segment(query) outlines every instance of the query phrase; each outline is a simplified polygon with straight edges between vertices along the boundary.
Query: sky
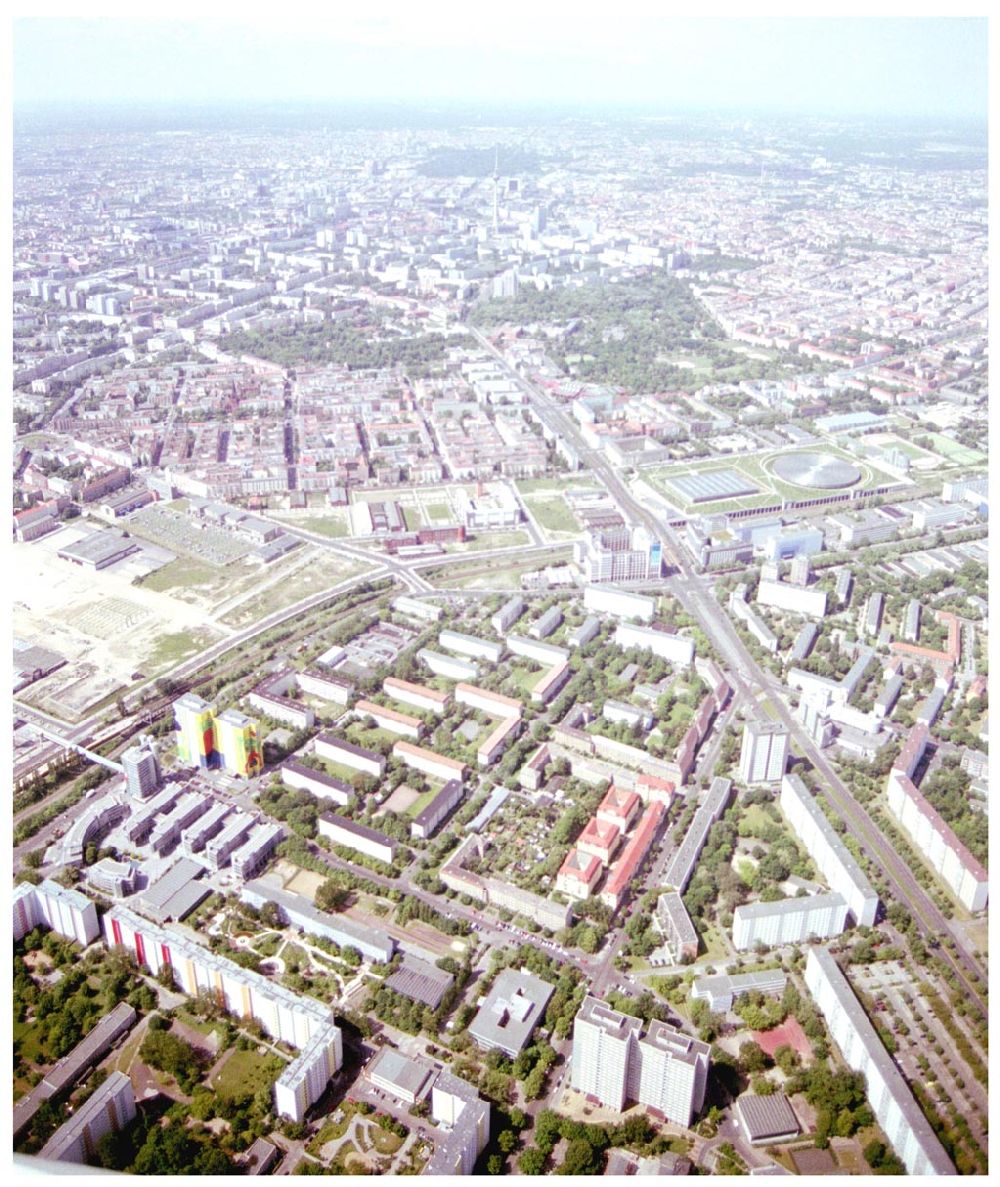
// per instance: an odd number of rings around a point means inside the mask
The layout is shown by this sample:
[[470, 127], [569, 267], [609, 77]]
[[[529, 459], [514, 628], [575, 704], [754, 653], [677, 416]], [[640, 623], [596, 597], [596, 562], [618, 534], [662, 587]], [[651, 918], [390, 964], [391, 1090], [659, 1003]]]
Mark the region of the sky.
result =
[[[711, 18], [672, 17], [636, 1], [497, 0], [491, 5], [471, 0], [380, 0], [374, 13], [350, 10], [336, 0], [306, 8], [294, 0], [256, 10], [250, 5], [172, 3], [170, 21], [134, 18], [135, 6], [89, 3], [87, 20], [73, 15], [80, 8], [39, 0], [13, 24], [14, 103], [178, 103], [377, 100], [642, 105], [662, 110], [725, 109], [822, 112], [832, 114], [927, 115], [985, 117], [987, 100], [987, 22], [983, 17], [734, 17], [710, 0], [698, 8]], [[852, 5], [843, 0], [836, 11], [850, 14]]]

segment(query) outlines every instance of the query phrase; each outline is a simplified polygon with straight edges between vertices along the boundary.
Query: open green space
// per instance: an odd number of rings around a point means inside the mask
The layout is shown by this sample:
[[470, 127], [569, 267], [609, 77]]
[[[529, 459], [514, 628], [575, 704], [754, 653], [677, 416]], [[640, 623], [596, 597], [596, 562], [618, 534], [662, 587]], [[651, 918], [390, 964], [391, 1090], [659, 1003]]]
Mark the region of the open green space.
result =
[[345, 518], [324, 516], [307, 516], [294, 521], [294, 526], [331, 538], [342, 538], [348, 536], [348, 526]]
[[933, 433], [929, 435], [936, 451], [943, 456], [959, 465], [972, 465], [986, 460], [986, 454], [962, 445], [958, 442], [941, 434]]
[[150, 669], [150, 674], [155, 674], [175, 666], [181, 662], [205, 650], [216, 637], [206, 631], [190, 630], [159, 636], [151, 654], [145, 662], [144, 667]]
[[280, 1074], [285, 1065], [280, 1057], [272, 1053], [260, 1054], [256, 1051], [235, 1049], [229, 1057], [218, 1074], [213, 1077], [212, 1086], [220, 1097], [236, 1098], [255, 1093], [258, 1089], [270, 1087]]
[[209, 584], [219, 577], [220, 569], [205, 562], [181, 556], [144, 577], [139, 583], [142, 588], [158, 592], [165, 592], [178, 588]]
[[516, 480], [515, 485], [517, 489], [522, 495], [526, 495], [538, 492], [564, 492], [577, 486], [579, 482], [578, 476], [568, 475], [559, 476]]
[[521, 530], [485, 532], [478, 532], [461, 544], [452, 544], [447, 546], [447, 551], [466, 552], [489, 551], [495, 550], [518, 547], [532, 543], [528, 533]]
[[580, 532], [580, 525], [564, 500], [560, 498], [531, 498], [526, 501], [529, 509], [539, 524], [547, 530], [563, 532]]
[[405, 815], [409, 817], [414, 818], [427, 806], [438, 792], [439, 787], [435, 786], [419, 795], [406, 810]]
[[423, 504], [423, 510], [428, 519], [432, 521], [448, 521], [455, 517], [450, 506], [442, 503]]

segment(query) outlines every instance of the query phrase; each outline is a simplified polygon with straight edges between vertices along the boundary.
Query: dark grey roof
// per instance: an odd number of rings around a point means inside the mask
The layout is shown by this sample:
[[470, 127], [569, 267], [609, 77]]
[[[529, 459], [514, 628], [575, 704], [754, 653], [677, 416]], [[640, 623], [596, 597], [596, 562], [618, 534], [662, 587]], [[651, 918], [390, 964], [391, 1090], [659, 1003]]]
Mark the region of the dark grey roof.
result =
[[736, 1103], [736, 1110], [751, 1143], [792, 1134], [798, 1134], [801, 1128], [787, 1097], [781, 1092], [766, 1096], [748, 1094], [741, 1096]]
[[401, 968], [386, 980], [386, 985], [397, 993], [436, 1009], [454, 981], [453, 975], [426, 962], [407, 956], [404, 960]]

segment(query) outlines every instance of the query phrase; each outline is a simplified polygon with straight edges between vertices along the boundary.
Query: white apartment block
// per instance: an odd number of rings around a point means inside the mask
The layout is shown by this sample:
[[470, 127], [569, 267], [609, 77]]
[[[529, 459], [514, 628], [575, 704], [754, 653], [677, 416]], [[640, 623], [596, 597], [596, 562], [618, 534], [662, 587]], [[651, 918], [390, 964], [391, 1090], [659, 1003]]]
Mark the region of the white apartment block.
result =
[[648, 650], [676, 665], [684, 667], [690, 665], [694, 657], [694, 642], [689, 638], [626, 623], [622, 623], [615, 630], [614, 643], [624, 649], [632, 647]]
[[865, 1077], [869, 1103], [880, 1126], [910, 1175], [955, 1175], [955, 1169], [844, 975], [829, 951], [821, 947], [811, 947], [808, 952], [805, 970], [805, 982], [848, 1066]]
[[14, 939], [18, 940], [38, 926], [46, 926], [60, 935], [86, 946], [101, 935], [96, 905], [79, 891], [65, 888], [48, 878], [37, 886], [27, 883], [18, 883], [13, 892], [13, 923]]
[[333, 813], [321, 813], [317, 820], [317, 829], [320, 835], [328, 838], [336, 845], [356, 851], [391, 865], [395, 855], [396, 845], [394, 840], [375, 830]]
[[591, 585], [586, 587], [584, 593], [584, 609], [627, 619], [637, 619], [642, 622], [651, 623], [655, 614], [655, 599], [647, 596], [619, 590], [612, 587]]
[[421, 660], [433, 674], [458, 681], [466, 681], [474, 679], [478, 676], [478, 668], [475, 663], [444, 655], [422, 647], [417, 653], [417, 658]]
[[820, 619], [826, 615], [826, 591], [808, 589], [779, 582], [761, 580], [758, 585], [756, 600], [758, 604], [791, 611]]
[[445, 711], [451, 699], [449, 693], [393, 677], [387, 677], [383, 682], [383, 691], [394, 700], [427, 711], [440, 715]]
[[449, 630], [439, 632], [438, 643], [442, 647], [476, 659], [484, 659], [488, 662], [496, 664], [502, 658], [505, 648], [504, 644], [462, 633]]
[[779, 722], [769, 721], [749, 721], [744, 724], [739, 765], [739, 779], [748, 785], [777, 782], [784, 774], [788, 756], [789, 736], [787, 728]]
[[733, 945], [739, 952], [754, 948], [759, 943], [771, 948], [800, 943], [812, 937], [823, 939], [841, 934], [846, 929], [847, 905], [841, 894], [831, 893], [808, 897], [786, 899], [774, 902], [737, 905], [733, 915]]
[[[184, 993], [193, 996], [206, 989], [215, 995], [226, 1009], [239, 1018], [255, 1018], [267, 1034], [301, 1049], [300, 1058], [290, 1063], [274, 1085], [275, 1101], [278, 1111], [291, 1107], [302, 1110], [286, 1114], [297, 1121], [322, 1092], [331, 1073], [339, 1068], [342, 1058], [342, 1036], [329, 1009], [314, 999], [299, 995], [257, 973], [248, 970], [176, 932], [165, 930], [141, 918], [123, 906], [115, 906], [102, 917], [105, 941], [109, 947], [121, 946], [133, 951], [138, 962], [147, 966], [155, 977], [166, 965], [171, 968], [175, 982]], [[303, 1066], [312, 1066], [311, 1060], [321, 1069], [312, 1079], [303, 1073]], [[326, 1034], [326, 1042], [309, 1043], [319, 1034]], [[300, 1079], [307, 1085], [304, 1094], [296, 1086]], [[291, 1085], [291, 1094], [284, 1092], [285, 1085]], [[329, 1054], [333, 1050], [332, 1071]]]
[[423, 721], [408, 714], [404, 714], [365, 699], [359, 699], [353, 707], [356, 714], [370, 716], [380, 728], [392, 733], [418, 741], [423, 731]]
[[97, 1145], [105, 1135], [123, 1128], [136, 1117], [135, 1097], [132, 1084], [128, 1076], [119, 1071], [113, 1071], [107, 1078], [64, 1124], [60, 1126], [40, 1151], [39, 1158], [54, 1162], [65, 1162], [83, 1164], [96, 1153]]
[[569, 650], [555, 645], [546, 643], [521, 636], [511, 634], [506, 637], [506, 644], [509, 651], [513, 654], [528, 658], [544, 666], [551, 666], [569, 657]]
[[274, 1087], [275, 1112], [296, 1121], [301, 1121], [310, 1106], [323, 1094], [329, 1081], [336, 1073], [343, 1061], [342, 1031], [331, 1021], [328, 1025], [317, 1030], [302, 1048], [298, 1056], [286, 1068]]
[[609, 1008], [590, 994], [584, 1000], [574, 1022], [571, 1080], [574, 1089], [598, 1100], [604, 1106], [621, 1112], [629, 1100], [659, 1111], [670, 1121], [687, 1127], [703, 1105], [709, 1062], [709, 1045], [679, 1033], [663, 1023], [654, 1021], [643, 1038], [641, 1021]]
[[433, 603], [404, 595], [393, 600], [392, 609], [400, 614], [425, 621], [432, 622], [439, 620], [443, 612], [441, 607]]
[[467, 683], [458, 683], [455, 689], [455, 698], [457, 702], [481, 711], [488, 715], [512, 718], [521, 718], [524, 706], [517, 699], [489, 691]]
[[782, 777], [779, 804], [793, 830], [831, 889], [844, 897], [851, 917], [857, 926], [871, 926], [875, 923], [879, 902], [878, 896], [864, 872], [799, 776], [793, 774]]
[[378, 779], [384, 773], [385, 761], [378, 753], [362, 748], [328, 733], [317, 735], [314, 745], [315, 753], [321, 757]]
[[900, 770], [891, 771], [887, 783], [888, 807], [918, 849], [942, 880], [969, 911], [977, 912], [985, 909], [988, 901], [988, 872], [959, 839], [933, 806]]

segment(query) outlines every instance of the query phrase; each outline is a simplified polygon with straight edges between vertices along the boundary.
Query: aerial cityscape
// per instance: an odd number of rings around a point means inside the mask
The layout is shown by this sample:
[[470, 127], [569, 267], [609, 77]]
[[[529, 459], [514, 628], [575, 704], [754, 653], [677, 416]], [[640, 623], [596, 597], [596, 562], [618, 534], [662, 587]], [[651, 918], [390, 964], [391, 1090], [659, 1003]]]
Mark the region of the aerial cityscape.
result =
[[[36, 21], [15, 37], [12, 288], [13, 450], [13, 1138], [15, 1167], [148, 1174], [985, 1175], [988, 1171], [988, 212], [985, 108], [977, 114], [979, 58], [968, 64], [971, 115], [943, 92], [939, 111], [780, 110], [754, 106], [580, 102], [413, 102], [157, 96], [99, 103], [37, 102], [35, 71], [59, 73]], [[963, 75], [954, 42], [939, 35], [942, 78]], [[985, 44], [985, 20], [929, 22], [966, 27]]]

